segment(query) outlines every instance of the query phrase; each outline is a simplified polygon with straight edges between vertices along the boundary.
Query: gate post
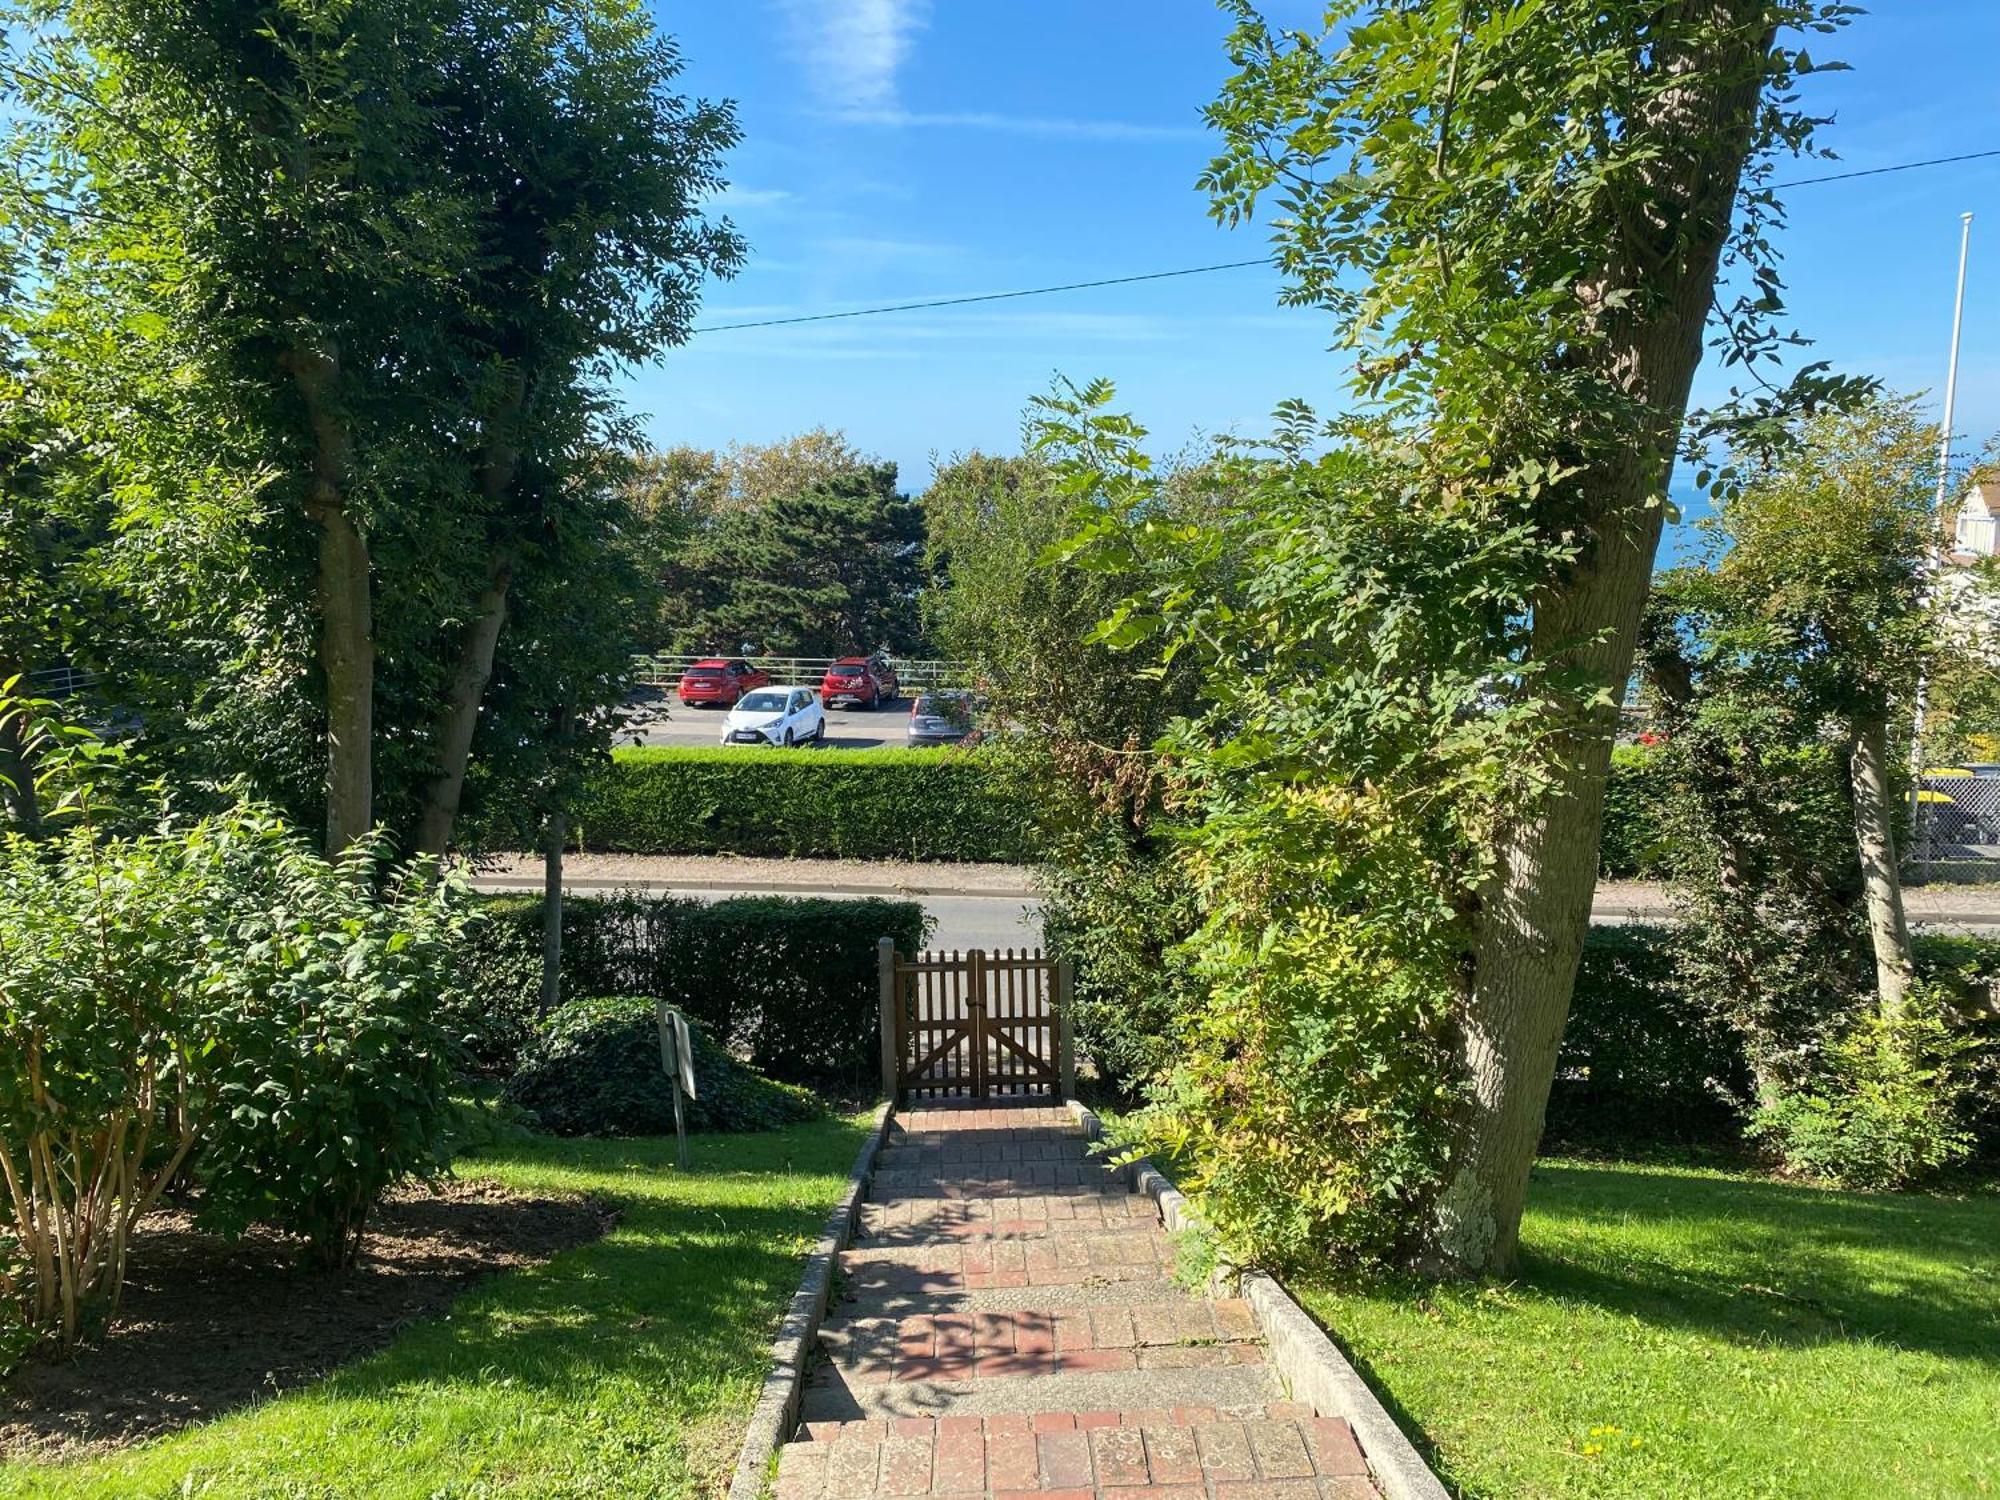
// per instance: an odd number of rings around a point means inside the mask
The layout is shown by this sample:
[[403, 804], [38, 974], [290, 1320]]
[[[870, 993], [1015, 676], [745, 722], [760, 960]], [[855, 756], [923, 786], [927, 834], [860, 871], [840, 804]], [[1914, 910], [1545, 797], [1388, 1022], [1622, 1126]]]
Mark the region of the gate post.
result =
[[899, 1102], [900, 1066], [900, 1009], [897, 993], [895, 944], [893, 938], [884, 935], [878, 942], [878, 967], [881, 1071], [884, 1095], [893, 1103]]
[[966, 1003], [969, 1036], [971, 1045], [972, 1092], [974, 1099], [984, 1100], [988, 1095], [987, 1050], [989, 1036], [986, 1010], [988, 971], [985, 952], [974, 948], [966, 953], [967, 976]]
[[1070, 1014], [1074, 990], [1074, 974], [1072, 961], [1065, 957], [1057, 962], [1055, 973], [1055, 1003], [1060, 1097], [1065, 1101], [1075, 1097], [1075, 1067], [1074, 1040]]

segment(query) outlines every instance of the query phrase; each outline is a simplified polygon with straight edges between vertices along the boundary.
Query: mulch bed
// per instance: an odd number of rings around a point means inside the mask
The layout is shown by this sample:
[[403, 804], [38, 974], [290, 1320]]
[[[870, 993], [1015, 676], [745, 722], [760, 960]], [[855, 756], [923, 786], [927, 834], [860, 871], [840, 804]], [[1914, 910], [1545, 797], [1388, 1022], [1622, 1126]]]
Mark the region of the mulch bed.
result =
[[440, 1191], [404, 1189], [386, 1198], [373, 1217], [358, 1266], [344, 1273], [302, 1270], [295, 1246], [258, 1230], [233, 1243], [193, 1231], [186, 1214], [166, 1210], [147, 1219], [137, 1234], [119, 1315], [95, 1340], [61, 1363], [30, 1363], [0, 1389], [0, 1456], [56, 1457], [124, 1445], [210, 1419], [253, 1400], [305, 1384], [388, 1343], [402, 1326], [442, 1310], [477, 1282], [495, 1273], [532, 1265], [605, 1234], [616, 1216], [600, 1202], [524, 1197], [490, 1183], [450, 1181]]

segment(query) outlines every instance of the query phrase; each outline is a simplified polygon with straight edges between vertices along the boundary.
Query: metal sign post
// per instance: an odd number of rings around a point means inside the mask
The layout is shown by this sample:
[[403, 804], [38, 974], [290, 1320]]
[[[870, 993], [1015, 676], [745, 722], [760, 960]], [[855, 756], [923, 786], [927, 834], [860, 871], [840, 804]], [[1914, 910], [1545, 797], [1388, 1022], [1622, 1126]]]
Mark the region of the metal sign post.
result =
[[687, 1022], [682, 1012], [661, 1001], [655, 1010], [660, 1042], [662, 1066], [669, 1080], [673, 1099], [678, 1167], [687, 1171], [688, 1161], [683, 1095], [691, 1099], [697, 1097], [693, 1063], [693, 1049]]

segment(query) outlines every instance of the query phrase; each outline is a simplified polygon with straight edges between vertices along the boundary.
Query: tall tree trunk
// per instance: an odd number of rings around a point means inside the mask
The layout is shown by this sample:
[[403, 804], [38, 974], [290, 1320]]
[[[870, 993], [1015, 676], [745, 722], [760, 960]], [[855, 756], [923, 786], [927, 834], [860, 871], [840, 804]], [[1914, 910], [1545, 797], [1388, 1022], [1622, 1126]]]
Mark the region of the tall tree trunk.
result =
[[[1614, 457], [1594, 459], [1564, 488], [1589, 525], [1587, 550], [1536, 605], [1530, 648], [1536, 659], [1579, 669], [1608, 692], [1608, 702], [1582, 715], [1554, 746], [1559, 773], [1552, 797], [1499, 834], [1497, 869], [1474, 918], [1474, 970], [1461, 1041], [1471, 1096], [1422, 1258], [1438, 1268], [1464, 1273], [1505, 1272], [1514, 1264], [1529, 1171], [1539, 1138], [1594, 891], [1602, 810], [1611, 750], [1663, 522], [1663, 502], [1742, 168], [1750, 149], [1763, 65], [1775, 35], [1764, 0], [1680, 0], [1681, 35], [1708, 31], [1701, 46], [1663, 47], [1652, 67], [1679, 82], [1654, 95], [1627, 130], [1659, 144], [1660, 156], [1641, 171], [1638, 189], [1606, 223], [1607, 272], [1600, 286], [1581, 290], [1605, 307], [1605, 341], [1593, 361], [1652, 414], [1652, 428]], [[1614, 290], [1632, 295], [1629, 311], [1600, 299]]]
[[463, 791], [474, 734], [509, 605], [509, 591], [517, 558], [509, 509], [522, 458], [517, 429], [526, 398], [526, 375], [517, 364], [500, 407], [490, 421], [479, 473], [480, 490], [492, 525], [500, 528], [505, 539], [492, 550], [487, 577], [464, 635], [439, 725], [437, 771], [426, 788], [417, 839], [417, 852], [442, 857], [448, 848]]
[[1899, 873], [1890, 806], [1886, 725], [1880, 716], [1859, 717], [1852, 726], [1850, 766], [1856, 839], [1882, 1012], [1892, 1019], [1902, 1011], [1914, 980], [1914, 966]]
[[373, 825], [372, 748], [373, 668], [371, 569], [367, 543], [347, 506], [346, 484], [351, 454], [350, 430], [338, 405], [338, 356], [323, 349], [290, 350], [283, 361], [304, 403], [315, 444], [306, 511], [319, 529], [316, 593], [320, 616], [319, 657], [326, 684], [327, 748], [325, 850], [331, 858], [367, 834]]
[[419, 853], [441, 856], [447, 851], [462, 797], [471, 748], [484, 695], [507, 614], [513, 563], [511, 552], [496, 557], [465, 634], [439, 729], [438, 770], [426, 789], [416, 846]]
[[541, 1013], [546, 1017], [559, 1005], [561, 996], [560, 977], [564, 893], [563, 882], [563, 864], [567, 830], [566, 816], [559, 808], [548, 814], [544, 842], [544, 899], [542, 917], [542, 970], [540, 995]]

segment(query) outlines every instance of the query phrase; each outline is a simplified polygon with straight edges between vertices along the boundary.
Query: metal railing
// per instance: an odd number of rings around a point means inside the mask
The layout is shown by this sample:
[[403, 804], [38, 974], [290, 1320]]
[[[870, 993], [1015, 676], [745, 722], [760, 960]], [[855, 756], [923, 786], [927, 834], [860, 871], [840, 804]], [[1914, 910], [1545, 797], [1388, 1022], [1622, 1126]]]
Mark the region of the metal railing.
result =
[[[634, 680], [645, 686], [669, 689], [677, 685], [683, 672], [698, 661], [743, 659], [767, 673], [776, 686], [819, 686], [833, 658], [819, 656], [807, 657], [753, 656], [739, 658], [717, 653], [641, 655], [633, 657]], [[971, 663], [938, 659], [890, 657], [904, 693], [940, 688], [971, 686], [972, 670]]]

